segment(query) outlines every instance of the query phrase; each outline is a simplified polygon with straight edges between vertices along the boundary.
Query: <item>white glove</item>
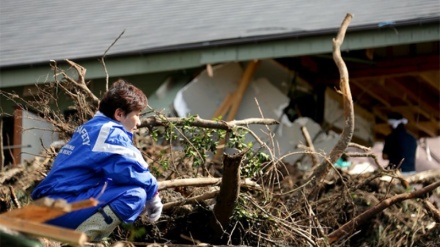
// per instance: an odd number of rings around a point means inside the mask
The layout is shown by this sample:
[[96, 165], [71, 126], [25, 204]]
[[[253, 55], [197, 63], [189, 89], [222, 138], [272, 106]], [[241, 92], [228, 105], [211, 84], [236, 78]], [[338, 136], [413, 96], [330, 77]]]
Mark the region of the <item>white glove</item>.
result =
[[160, 217], [162, 212], [163, 206], [161, 199], [158, 194], [153, 197], [153, 198], [146, 202], [145, 208], [144, 211], [147, 215], [151, 223], [157, 221]]

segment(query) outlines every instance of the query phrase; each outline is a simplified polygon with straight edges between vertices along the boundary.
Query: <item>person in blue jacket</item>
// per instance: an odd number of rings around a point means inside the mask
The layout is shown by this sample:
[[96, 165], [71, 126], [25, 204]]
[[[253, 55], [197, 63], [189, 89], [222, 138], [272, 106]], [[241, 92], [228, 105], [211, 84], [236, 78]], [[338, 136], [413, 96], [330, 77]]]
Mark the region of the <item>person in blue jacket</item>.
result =
[[112, 232], [121, 222], [128, 223], [133, 223], [140, 214], [147, 214], [151, 222], [157, 221], [161, 215], [163, 205], [158, 194], [158, 186], [156, 178], [151, 174], [147, 164], [140, 152], [133, 144], [133, 133], [140, 124], [140, 113], [148, 106], [147, 98], [141, 90], [129, 83], [120, 79], [113, 84], [100, 101], [99, 110], [92, 119], [76, 129], [70, 141], [61, 148], [46, 178], [37, 185], [31, 195], [34, 200], [44, 197], [56, 199], [63, 199], [70, 203], [96, 197], [99, 202], [98, 206], [71, 212], [60, 217], [48, 221], [45, 223], [84, 232], [90, 241], [97, 241], [109, 236]]

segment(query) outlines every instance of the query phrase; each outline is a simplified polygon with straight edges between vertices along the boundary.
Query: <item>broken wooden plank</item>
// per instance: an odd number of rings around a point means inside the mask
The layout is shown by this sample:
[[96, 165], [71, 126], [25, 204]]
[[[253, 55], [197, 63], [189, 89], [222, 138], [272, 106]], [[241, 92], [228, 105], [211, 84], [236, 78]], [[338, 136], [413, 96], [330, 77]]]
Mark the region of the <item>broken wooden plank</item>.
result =
[[213, 118], [217, 118], [219, 117], [224, 118], [226, 115], [232, 104], [233, 95], [232, 93], [228, 93], [226, 97], [225, 97], [223, 101], [220, 105], [216, 110], [213, 116]]
[[53, 226], [51, 225], [28, 221], [22, 219], [9, 217], [2, 214], [0, 217], [0, 224], [10, 229], [20, 232], [26, 233], [37, 236], [49, 238], [57, 241], [69, 244], [76, 246], [83, 246], [87, 241], [87, 237], [84, 233], [65, 228]]
[[244, 95], [251, 81], [256, 68], [260, 62], [259, 60], [254, 60], [249, 62], [245, 71], [238, 85], [238, 87], [234, 93], [233, 97], [233, 101], [230, 107], [230, 111], [227, 118], [227, 121], [231, 121], [235, 119], [237, 113], [241, 103]]
[[24, 207], [17, 209], [12, 210], [8, 212], [1, 214], [3, 216], [12, 217], [31, 221], [36, 222], [44, 222], [51, 219], [61, 216], [72, 211], [90, 207], [97, 206], [98, 202], [96, 199], [92, 198], [68, 204], [64, 199], [59, 199], [55, 200], [47, 197], [44, 197]]

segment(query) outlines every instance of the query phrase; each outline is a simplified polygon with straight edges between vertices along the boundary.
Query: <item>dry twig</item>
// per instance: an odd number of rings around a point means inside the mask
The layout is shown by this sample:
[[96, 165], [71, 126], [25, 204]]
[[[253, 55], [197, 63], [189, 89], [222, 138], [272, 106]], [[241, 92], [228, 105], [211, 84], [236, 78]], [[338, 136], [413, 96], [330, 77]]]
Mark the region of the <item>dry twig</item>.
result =
[[329, 242], [333, 243], [339, 240], [344, 236], [354, 231], [359, 226], [366, 222], [367, 220], [372, 218], [380, 212], [389, 207], [397, 203], [405, 200], [410, 199], [421, 197], [427, 193], [428, 193], [440, 186], [440, 180], [427, 186], [419, 190], [409, 193], [400, 194], [386, 199], [352, 219], [339, 228], [328, 235]]

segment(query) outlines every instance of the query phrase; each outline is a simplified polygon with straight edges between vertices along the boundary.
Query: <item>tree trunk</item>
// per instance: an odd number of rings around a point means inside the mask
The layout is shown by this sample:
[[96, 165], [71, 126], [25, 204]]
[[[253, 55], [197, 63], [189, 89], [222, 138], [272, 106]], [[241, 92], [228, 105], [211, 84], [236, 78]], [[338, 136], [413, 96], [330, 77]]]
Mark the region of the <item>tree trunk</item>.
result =
[[224, 171], [221, 184], [219, 193], [216, 199], [216, 203], [213, 210], [214, 214], [213, 218], [211, 221], [211, 228], [215, 231], [214, 238], [220, 238], [227, 227], [229, 223], [238, 199], [240, 186], [240, 164], [245, 152], [241, 152], [232, 156], [225, 154], [224, 157]]

